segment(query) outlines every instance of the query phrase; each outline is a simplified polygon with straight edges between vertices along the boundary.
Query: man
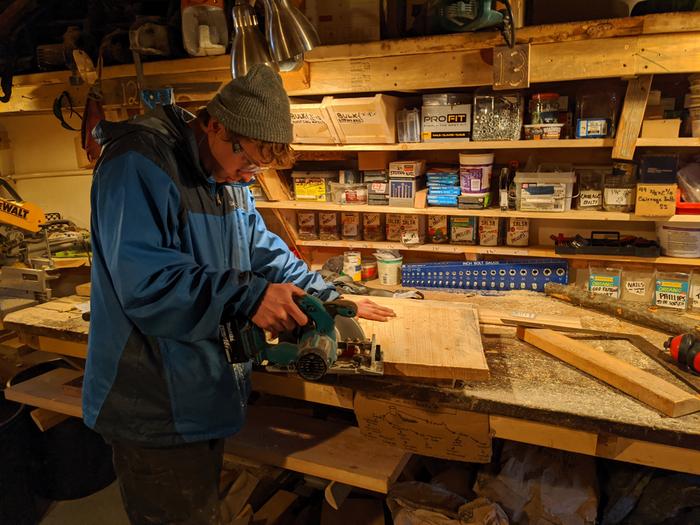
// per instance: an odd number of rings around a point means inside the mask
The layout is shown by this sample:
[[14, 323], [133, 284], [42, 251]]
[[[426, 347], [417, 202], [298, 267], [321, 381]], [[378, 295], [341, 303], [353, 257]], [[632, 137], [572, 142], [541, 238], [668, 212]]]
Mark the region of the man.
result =
[[[250, 365], [228, 365], [219, 338], [219, 324], [232, 316], [246, 317], [263, 329], [278, 333], [308, 322], [293, 300], [306, 292], [328, 301], [339, 294], [296, 258], [279, 238], [268, 231], [246, 186], [261, 165], [290, 161], [292, 134], [288, 99], [278, 75], [263, 65], [226, 85], [196, 118], [176, 106], [162, 107], [133, 121], [120, 123], [102, 122], [94, 133], [104, 147], [94, 175], [91, 199], [93, 256], [89, 350], [84, 382], [83, 409], [85, 422], [113, 444], [115, 469], [128, 516], [133, 523], [216, 523], [218, 518], [218, 481], [222, 460], [223, 439], [243, 427], [248, 394]], [[384, 321], [394, 313], [366, 300], [359, 306], [359, 315]]]

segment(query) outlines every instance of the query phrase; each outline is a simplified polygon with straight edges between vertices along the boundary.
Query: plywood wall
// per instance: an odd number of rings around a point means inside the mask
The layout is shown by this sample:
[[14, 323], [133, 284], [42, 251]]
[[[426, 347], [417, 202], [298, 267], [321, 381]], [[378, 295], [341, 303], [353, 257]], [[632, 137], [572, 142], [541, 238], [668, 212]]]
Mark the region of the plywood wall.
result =
[[23, 199], [37, 204], [46, 212], [58, 211], [65, 217], [84, 227], [89, 226], [89, 197], [91, 178], [89, 174], [80, 174], [75, 152], [74, 140], [77, 133], [63, 129], [53, 115], [41, 114], [39, 115], [13, 116], [0, 116], [0, 130], [8, 134], [12, 150], [14, 163], [14, 175], [10, 175], [16, 182], [16, 187]]

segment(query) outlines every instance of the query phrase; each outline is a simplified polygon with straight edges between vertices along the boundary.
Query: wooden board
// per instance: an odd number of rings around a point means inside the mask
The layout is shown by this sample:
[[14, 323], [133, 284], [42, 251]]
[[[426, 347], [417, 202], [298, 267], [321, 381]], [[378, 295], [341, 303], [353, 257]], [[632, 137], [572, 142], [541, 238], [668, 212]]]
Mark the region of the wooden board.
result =
[[643, 116], [647, 106], [647, 102], [652, 81], [654, 75], [643, 75], [629, 80], [619, 124], [616, 132], [615, 143], [612, 153], [613, 159], [619, 159], [632, 160], [634, 156], [635, 148], [642, 124]]
[[518, 327], [518, 337], [523, 340], [581, 370], [615, 387], [671, 417], [676, 417], [700, 411], [700, 396], [691, 394], [672, 384], [656, 376], [580, 341], [575, 340], [551, 330], [541, 329], [527, 329]]
[[82, 371], [59, 368], [4, 389], [5, 398], [9, 400], [34, 406], [67, 415], [78, 417], [82, 417], [81, 399], [72, 395], [66, 395], [63, 390], [64, 384], [82, 376]]
[[375, 443], [362, 436], [358, 428], [306, 417], [283, 409], [253, 406], [249, 408], [246, 424], [238, 434], [226, 440], [225, 450], [227, 454], [251, 459], [264, 463], [385, 494], [401, 472], [411, 455], [400, 450]]
[[[469, 304], [427, 300], [421, 301], [380, 297], [371, 297], [372, 301], [392, 309], [398, 316], [387, 322], [381, 322], [358, 319], [366, 335], [370, 337], [374, 334], [383, 352], [385, 374], [436, 379], [465, 380], [488, 380], [489, 373], [480, 335], [477, 308]], [[356, 297], [347, 297], [352, 300], [363, 300]]]

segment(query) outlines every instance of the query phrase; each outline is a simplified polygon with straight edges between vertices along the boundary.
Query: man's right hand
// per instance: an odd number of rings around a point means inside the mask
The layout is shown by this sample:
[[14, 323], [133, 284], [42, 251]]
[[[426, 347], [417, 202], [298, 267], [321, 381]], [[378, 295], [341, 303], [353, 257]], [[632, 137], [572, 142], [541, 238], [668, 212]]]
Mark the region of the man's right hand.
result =
[[269, 284], [258, 308], [252, 318], [252, 322], [262, 329], [277, 334], [294, 329], [297, 325], [302, 326], [307, 325], [308, 319], [295, 302], [293, 297], [306, 295], [303, 290], [291, 284]]

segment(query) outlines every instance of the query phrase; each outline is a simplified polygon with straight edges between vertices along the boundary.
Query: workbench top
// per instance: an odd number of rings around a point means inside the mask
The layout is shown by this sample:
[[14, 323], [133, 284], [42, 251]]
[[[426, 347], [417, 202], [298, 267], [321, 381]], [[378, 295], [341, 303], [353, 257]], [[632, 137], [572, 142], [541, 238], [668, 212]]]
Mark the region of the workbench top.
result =
[[[603, 434], [608, 434], [691, 449], [700, 449], [700, 413], [676, 418], [667, 417], [638, 401], [517, 339], [511, 327], [502, 327], [504, 334], [496, 336], [483, 335], [483, 344], [491, 375], [490, 380], [468, 382], [457, 387], [385, 378], [341, 377], [341, 385], [382, 397], [395, 397], [466, 410], [517, 418]], [[536, 293], [526, 292], [510, 292], [503, 295], [488, 296], [438, 292], [426, 292], [426, 299], [469, 302], [507, 315], [513, 312], [527, 312], [561, 316], [580, 317], [584, 328], [613, 332], [631, 332], [643, 336], [660, 348], [667, 335], [628, 323], [606, 315], [579, 308]], [[43, 339], [40, 349], [51, 350], [51, 340], [83, 345], [87, 343], [89, 323], [82, 320], [79, 306], [89, 299], [84, 297], [70, 296], [11, 313], [4, 318], [5, 326], [17, 331], [26, 338]], [[590, 343], [638, 367], [653, 373], [687, 390], [675, 377], [626, 341], [595, 341]]]

